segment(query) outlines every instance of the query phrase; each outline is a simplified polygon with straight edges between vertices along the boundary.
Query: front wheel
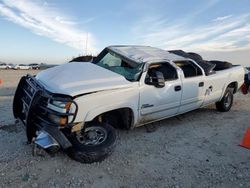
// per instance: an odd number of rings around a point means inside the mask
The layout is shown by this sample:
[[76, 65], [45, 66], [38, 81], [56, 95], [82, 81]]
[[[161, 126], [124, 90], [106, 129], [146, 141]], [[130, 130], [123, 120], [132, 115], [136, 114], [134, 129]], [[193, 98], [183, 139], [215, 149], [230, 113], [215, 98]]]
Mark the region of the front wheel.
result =
[[216, 105], [217, 110], [222, 112], [226, 112], [230, 110], [232, 106], [233, 102], [233, 94], [232, 89], [228, 88], [227, 88], [223, 97], [221, 100], [222, 101], [217, 102]]
[[80, 132], [74, 133], [75, 134], [68, 138], [72, 144], [72, 147], [67, 150], [67, 154], [73, 159], [80, 162], [85, 163], [91, 163], [101, 161], [105, 159], [107, 157], [113, 152], [115, 145], [116, 137], [116, 133], [114, 129], [114, 128], [107, 124], [101, 123], [96, 123], [86, 128]]

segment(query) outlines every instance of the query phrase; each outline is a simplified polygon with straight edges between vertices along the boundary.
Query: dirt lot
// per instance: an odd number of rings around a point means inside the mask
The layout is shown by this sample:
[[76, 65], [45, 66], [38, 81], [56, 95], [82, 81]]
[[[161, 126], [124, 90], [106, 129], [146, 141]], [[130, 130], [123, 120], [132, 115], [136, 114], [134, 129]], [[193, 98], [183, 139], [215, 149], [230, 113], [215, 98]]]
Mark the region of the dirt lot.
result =
[[[214, 106], [201, 109], [156, 123], [157, 131], [148, 134], [144, 126], [131, 131], [117, 131], [118, 135], [118, 140], [116, 149], [112, 156], [100, 163], [88, 164], [82, 164], [69, 159], [65, 154], [61, 152], [52, 157], [47, 155], [43, 157], [33, 157], [31, 153], [32, 149], [31, 146], [26, 144], [25, 130], [18, 124], [16, 124], [12, 114], [12, 101], [15, 89], [20, 77], [28, 73], [28, 71], [0, 70], [0, 79], [4, 80], [0, 88], [0, 187], [105, 187], [109, 188], [114, 187], [214, 187], [250, 187], [250, 150], [238, 146], [247, 128], [250, 127], [250, 95], [244, 96], [238, 93], [235, 98], [234, 106], [230, 112], [224, 113], [217, 112]], [[36, 70], [29, 73], [36, 74]]]

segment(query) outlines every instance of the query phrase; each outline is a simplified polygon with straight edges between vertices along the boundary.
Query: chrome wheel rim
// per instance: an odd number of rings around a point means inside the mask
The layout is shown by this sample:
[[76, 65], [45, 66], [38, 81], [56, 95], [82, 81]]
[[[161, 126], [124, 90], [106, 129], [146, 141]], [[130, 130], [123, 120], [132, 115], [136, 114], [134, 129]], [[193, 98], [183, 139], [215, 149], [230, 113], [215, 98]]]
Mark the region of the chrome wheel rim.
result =
[[90, 146], [94, 146], [102, 144], [106, 139], [107, 137], [107, 132], [103, 127], [91, 126], [93, 127], [89, 127], [85, 128], [84, 132], [78, 132], [76, 136], [78, 141], [82, 144]]

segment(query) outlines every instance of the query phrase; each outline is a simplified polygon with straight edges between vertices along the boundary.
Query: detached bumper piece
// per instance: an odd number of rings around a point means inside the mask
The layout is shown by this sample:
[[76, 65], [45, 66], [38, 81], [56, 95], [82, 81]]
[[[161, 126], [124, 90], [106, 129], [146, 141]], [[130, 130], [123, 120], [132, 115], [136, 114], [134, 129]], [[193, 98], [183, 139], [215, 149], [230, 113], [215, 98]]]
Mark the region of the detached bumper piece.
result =
[[[36, 143], [40, 146], [45, 148], [49, 145], [58, 143], [64, 150], [72, 146], [68, 139], [64, 134], [61, 129], [71, 127], [78, 109], [77, 105], [70, 96], [52, 93], [48, 91], [31, 75], [26, 76], [22, 77], [18, 85], [14, 98], [13, 107], [13, 111], [14, 117], [18, 119], [25, 125], [26, 129], [26, 133], [28, 142], [31, 142], [34, 137], [36, 138]], [[68, 111], [64, 112], [59, 112], [48, 108], [49, 101], [56, 100], [71, 102], [75, 109], [74, 113]], [[58, 123], [53, 122], [50, 118], [51, 116], [55, 116], [59, 118], [67, 118], [68, 122], [63, 126]], [[37, 131], [42, 133], [40, 135], [36, 135]]]
[[46, 132], [44, 131], [42, 131], [36, 138], [34, 142], [36, 144], [44, 149], [50, 148], [51, 147], [60, 147], [57, 141], [51, 136]]

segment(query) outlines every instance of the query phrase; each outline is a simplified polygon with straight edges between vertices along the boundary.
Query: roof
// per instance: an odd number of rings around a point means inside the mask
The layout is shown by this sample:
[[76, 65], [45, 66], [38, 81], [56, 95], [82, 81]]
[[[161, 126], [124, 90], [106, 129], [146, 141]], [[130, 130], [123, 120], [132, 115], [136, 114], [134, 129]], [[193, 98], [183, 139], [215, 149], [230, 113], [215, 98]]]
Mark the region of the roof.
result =
[[117, 53], [130, 59], [139, 63], [148, 63], [165, 61], [180, 60], [185, 60], [185, 58], [181, 56], [176, 55], [167, 51], [158, 48], [147, 46], [136, 46], [131, 45], [127, 46], [110, 46], [107, 48]]

